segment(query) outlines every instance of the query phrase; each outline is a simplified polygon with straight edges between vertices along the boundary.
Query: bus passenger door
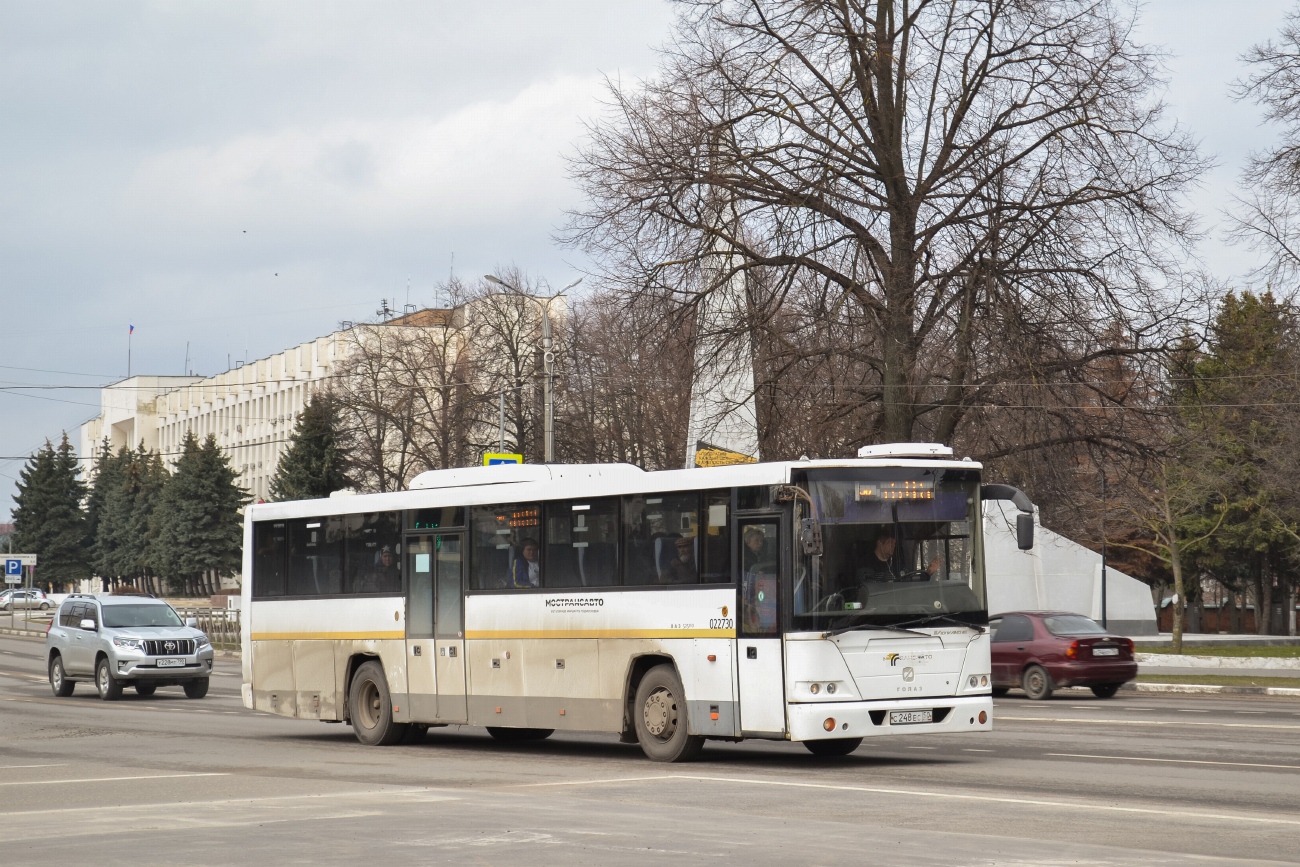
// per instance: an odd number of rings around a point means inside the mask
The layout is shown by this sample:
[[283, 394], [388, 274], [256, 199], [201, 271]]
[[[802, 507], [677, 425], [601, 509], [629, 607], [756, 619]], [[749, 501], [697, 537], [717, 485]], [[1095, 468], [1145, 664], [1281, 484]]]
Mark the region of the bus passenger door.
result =
[[406, 628], [406, 655], [408, 719], [429, 722], [437, 719], [437, 688], [436, 668], [437, 652], [434, 639], [434, 536], [421, 536], [406, 537], [406, 570], [408, 577], [408, 590]]
[[740, 587], [737, 656], [741, 734], [782, 734], [786, 727], [782, 646], [780, 635], [779, 585], [782, 571], [783, 553], [780, 545], [779, 520], [773, 519], [740, 519], [741, 582]]
[[438, 697], [438, 719], [444, 722], [467, 722], [466, 671], [463, 625], [463, 539], [463, 534], [438, 534], [434, 539], [436, 580], [435, 587], [435, 633]]

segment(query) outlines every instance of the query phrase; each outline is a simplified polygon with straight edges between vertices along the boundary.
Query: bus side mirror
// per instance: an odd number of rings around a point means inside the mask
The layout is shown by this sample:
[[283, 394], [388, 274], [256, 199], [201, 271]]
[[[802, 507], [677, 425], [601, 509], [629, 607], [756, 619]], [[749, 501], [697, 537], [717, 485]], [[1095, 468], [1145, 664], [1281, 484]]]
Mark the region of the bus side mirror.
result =
[[1031, 550], [1034, 545], [1034, 523], [1032, 515], [1022, 513], [1017, 515], [1017, 542], [1019, 550], [1026, 551]]
[[801, 519], [799, 538], [804, 554], [811, 556], [820, 556], [823, 552], [822, 538], [819, 523], [812, 518]]

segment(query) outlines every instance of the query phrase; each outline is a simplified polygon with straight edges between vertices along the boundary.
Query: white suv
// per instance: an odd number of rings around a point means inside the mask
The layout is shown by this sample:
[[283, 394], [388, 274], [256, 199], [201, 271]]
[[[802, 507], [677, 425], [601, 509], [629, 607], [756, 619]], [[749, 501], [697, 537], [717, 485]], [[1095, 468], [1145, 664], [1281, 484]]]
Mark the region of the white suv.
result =
[[74, 593], [67, 598], [52, 621], [46, 637], [47, 663], [51, 688], [58, 697], [72, 696], [76, 681], [93, 679], [101, 700], [119, 699], [125, 684], [130, 683], [141, 696], [151, 696], [159, 686], [182, 685], [188, 698], [203, 698], [207, 693], [213, 662], [213, 650], [207, 637], [190, 621], [185, 623], [168, 603], [152, 597], [132, 596], [96, 597]]

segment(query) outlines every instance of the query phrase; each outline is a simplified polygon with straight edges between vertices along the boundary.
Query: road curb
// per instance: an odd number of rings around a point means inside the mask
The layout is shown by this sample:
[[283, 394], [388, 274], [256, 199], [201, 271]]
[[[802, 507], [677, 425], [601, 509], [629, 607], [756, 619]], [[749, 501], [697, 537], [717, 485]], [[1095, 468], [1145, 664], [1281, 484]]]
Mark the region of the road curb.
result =
[[1154, 693], [1213, 694], [1300, 697], [1300, 688], [1252, 686], [1146, 683], [1131, 683], [1125, 683], [1121, 690]]
[[45, 637], [45, 630], [32, 630], [4, 627], [0, 627], [0, 634], [24, 638], [29, 638], [43, 640]]

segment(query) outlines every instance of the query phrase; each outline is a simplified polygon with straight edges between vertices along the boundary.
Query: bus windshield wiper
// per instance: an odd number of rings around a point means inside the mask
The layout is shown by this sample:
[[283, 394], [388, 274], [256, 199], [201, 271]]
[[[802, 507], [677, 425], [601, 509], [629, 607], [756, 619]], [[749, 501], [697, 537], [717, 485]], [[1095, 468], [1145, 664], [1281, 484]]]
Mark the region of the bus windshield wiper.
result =
[[931, 637], [928, 634], [905, 628], [902, 626], [894, 626], [865, 623], [857, 623], [824, 632], [822, 636], [823, 639], [831, 637], [852, 631], [861, 630], [888, 631], [903, 632], [926, 637]]
[[949, 623], [973, 629], [982, 634], [986, 629], [981, 626], [963, 621], [946, 614], [938, 614], [929, 616], [900, 624], [900, 626], [923, 626], [935, 623], [942, 622]]

